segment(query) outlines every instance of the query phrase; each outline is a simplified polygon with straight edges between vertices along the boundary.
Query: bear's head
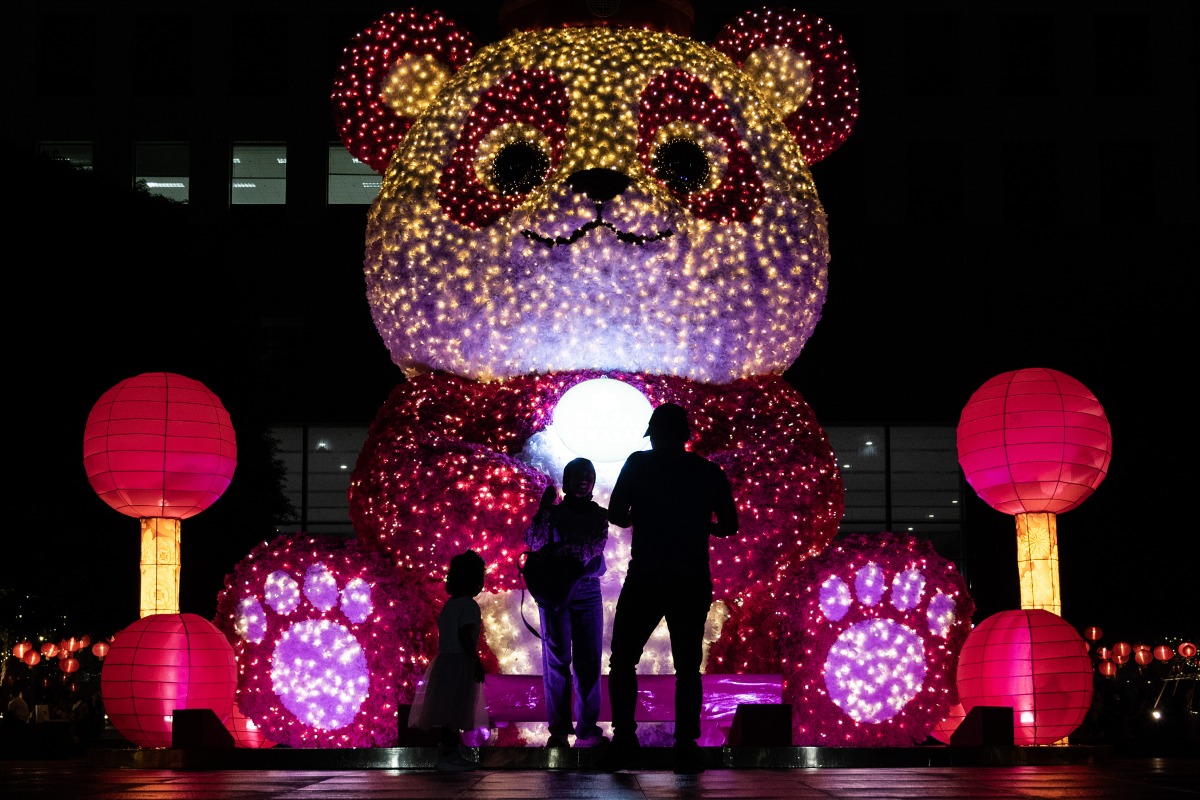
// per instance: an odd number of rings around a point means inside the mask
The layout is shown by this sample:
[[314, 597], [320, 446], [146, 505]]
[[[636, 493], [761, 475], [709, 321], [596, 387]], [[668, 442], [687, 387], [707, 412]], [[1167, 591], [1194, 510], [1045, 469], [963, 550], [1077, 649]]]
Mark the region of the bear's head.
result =
[[726, 25], [711, 45], [645, 24], [563, 25], [514, 31], [478, 51], [467, 33], [439, 14], [414, 11], [390, 13], [354, 38], [332, 93], [344, 143], [351, 152], [385, 176], [368, 220], [364, 275], [373, 319], [393, 360], [409, 376], [439, 370], [484, 381], [565, 370], [616, 370], [680, 376], [711, 384], [784, 371], [796, 359], [818, 321], [827, 290], [828, 228], [808, 166], [840, 146], [857, 117], [857, 78], [839, 34], [823, 21], [794, 11], [765, 10], [741, 15]]

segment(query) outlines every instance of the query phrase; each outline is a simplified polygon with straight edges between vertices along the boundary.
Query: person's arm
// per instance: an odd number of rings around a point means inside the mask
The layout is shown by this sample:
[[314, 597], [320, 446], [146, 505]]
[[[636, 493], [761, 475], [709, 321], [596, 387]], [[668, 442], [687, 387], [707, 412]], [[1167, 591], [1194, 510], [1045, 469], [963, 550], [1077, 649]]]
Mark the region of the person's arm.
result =
[[608, 508], [608, 521], [612, 524], [626, 529], [632, 525], [632, 519], [630, 514], [631, 502], [630, 488], [634, 480], [629, 476], [636, 468], [632, 466], [635, 462], [636, 452], [627, 459], [620, 472], [611, 493]]
[[526, 530], [524, 536], [525, 545], [532, 550], [539, 550], [553, 539], [551, 514], [557, 495], [557, 490], [552, 482], [544, 491], [538, 509]]
[[724, 472], [719, 465], [715, 465], [718, 476], [714, 498], [714, 512], [715, 518], [710, 535], [723, 538], [733, 536], [738, 532], [739, 524], [736, 503], [733, 497], [731, 484]]
[[464, 652], [472, 662], [474, 676], [477, 683], [484, 683], [484, 672], [482, 662], [479, 653], [479, 642], [481, 623], [475, 622], [470, 622], [459, 626], [458, 631], [459, 642]]

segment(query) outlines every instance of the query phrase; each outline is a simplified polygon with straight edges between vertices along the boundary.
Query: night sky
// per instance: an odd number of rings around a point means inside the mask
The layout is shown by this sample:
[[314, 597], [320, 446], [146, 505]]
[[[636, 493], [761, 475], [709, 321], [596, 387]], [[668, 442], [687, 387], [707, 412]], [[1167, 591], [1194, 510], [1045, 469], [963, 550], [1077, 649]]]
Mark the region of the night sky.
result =
[[[861, 116], [849, 142], [812, 170], [830, 224], [830, 287], [821, 323], [787, 376], [827, 424], [916, 422], [954, 425], [970, 394], [994, 374], [1027, 367], [1053, 367], [1079, 380], [1101, 399], [1113, 431], [1113, 459], [1107, 478], [1083, 505], [1058, 517], [1064, 617], [1078, 628], [1092, 624], [1131, 639], [1200, 635], [1191, 458], [1187, 454], [1196, 358], [1193, 288], [1197, 219], [1194, 35], [1190, 11], [1151, 14], [1150, 37], [1127, 42], [1119, 96], [1100, 96], [1095, 54], [1081, 54], [1078, 70], [1039, 65], [1056, 71], [1052, 90], [1030, 97], [1003, 93], [1005, 80], [1036, 86], [1036, 55], [1012, 62], [994, 53], [963, 52], [944, 38], [945, 14], [921, 29], [911, 18], [896, 27], [897, 44], [864, 22], [868, 3], [818, 3], [803, 7], [833, 22], [845, 35], [862, 83]], [[9, 212], [23, 254], [8, 262], [9, 288], [10, 417], [24, 464], [10, 466], [10, 524], [1, 567], [9, 584], [33, 588], [44, 607], [60, 603], [80, 627], [119, 629], [136, 615], [138, 523], [109, 509], [92, 492], [81, 467], [81, 435], [89, 408], [113, 383], [144, 371], [174, 371], [202, 380], [222, 398], [241, 432], [279, 421], [279, 403], [332, 410], [337, 418], [364, 425], [399, 378], [369, 320], [361, 279], [362, 215], [359, 209], [319, 230], [221, 231], [224, 241], [161, 211], [58, 184], [35, 187], [38, 201]], [[239, 471], [226, 498], [183, 524], [185, 609], [211, 617], [222, 576], [268, 529], [242, 513], [254, 485], [256, 443], [239, 440]], [[251, 356], [250, 337], [261, 335], [262, 309], [282, 294], [314, 320], [306, 329], [307, 363], [287, 373], [287, 392], [264, 388], [264, 366]], [[995, 563], [972, 589], [981, 610], [992, 612], [1017, 605], [1014, 521], [970, 498], [980, 564]], [[965, 28], [992, 23], [996, 3], [955, 4], [947, 14]], [[976, 136], [994, 119], [1014, 132], [1015, 147], [980, 146]], [[698, 39], [716, 28], [717, 11], [748, 5], [704, 3], [697, 8]], [[1026, 44], [1047, 41], [1035, 29]], [[1072, 44], [1049, 36], [1061, 51]]]

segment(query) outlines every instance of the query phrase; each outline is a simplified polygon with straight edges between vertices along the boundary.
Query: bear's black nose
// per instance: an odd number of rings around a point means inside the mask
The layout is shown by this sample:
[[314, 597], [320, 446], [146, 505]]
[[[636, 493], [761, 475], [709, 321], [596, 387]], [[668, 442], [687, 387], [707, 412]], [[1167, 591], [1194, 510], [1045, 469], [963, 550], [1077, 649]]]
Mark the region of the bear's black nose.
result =
[[619, 195], [628, 187], [631, 179], [620, 171], [604, 168], [593, 168], [574, 173], [566, 181], [574, 192], [584, 194], [594, 201], [600, 202], [608, 201]]

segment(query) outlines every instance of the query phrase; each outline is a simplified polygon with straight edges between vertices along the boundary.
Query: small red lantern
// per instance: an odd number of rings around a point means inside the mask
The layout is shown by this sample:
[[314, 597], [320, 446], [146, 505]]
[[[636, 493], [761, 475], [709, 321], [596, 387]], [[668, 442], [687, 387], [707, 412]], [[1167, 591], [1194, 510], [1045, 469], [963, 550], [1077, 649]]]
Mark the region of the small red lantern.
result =
[[1123, 665], [1130, 660], [1130, 654], [1119, 654], [1114, 652], [1111, 658], [1112, 662], [1119, 665]]
[[1121, 657], [1128, 658], [1132, 652], [1132, 648], [1129, 643], [1122, 641], [1116, 643], [1113, 647], [1113, 651], [1114, 657]]
[[50, 658], [57, 657], [59, 652], [58, 646], [50, 642], [46, 642], [41, 645], [40, 652], [43, 657]]
[[80, 663], [78, 659], [71, 656], [59, 659], [59, 667], [62, 672], [69, 674], [76, 672], [79, 669]]
[[22, 659], [30, 667], [36, 666], [41, 660], [41, 656], [39, 652], [35, 650], [31, 650], [26, 652]]
[[1151, 663], [1154, 657], [1151, 650], [1147, 649], [1136, 649], [1134, 655], [1134, 661], [1140, 666], [1145, 666]]
[[79, 641], [80, 645], [80, 649], [87, 648], [91, 643], [91, 637], [85, 634], [84, 636], [80, 637]]
[[32, 643], [28, 641], [23, 641], [15, 645], [12, 652], [17, 659], [23, 660], [26, 653], [30, 652], [32, 649]]
[[1096, 650], [1096, 654], [1099, 659], [1104, 660], [1108, 660], [1112, 656], [1112, 652], [1110, 648], [1105, 647], [1101, 647]]
[[93, 654], [99, 659], [104, 659], [110, 650], [110, 645], [104, 641], [99, 641], [93, 644], [91, 649]]
[[1181, 657], [1189, 659], [1193, 657], [1197, 654], [1197, 648], [1195, 644], [1191, 642], [1182, 642], [1178, 648], [1178, 652]]
[[1111, 661], [1103, 661], [1097, 665], [1098, 672], [1105, 677], [1111, 677], [1115, 676], [1118, 670], [1117, 664]]
[[1174, 655], [1174, 650], [1168, 645], [1163, 644], [1155, 647], [1153, 653], [1155, 658], [1160, 661], [1169, 661]]
[[1086, 627], [1083, 633], [1084, 639], [1090, 642], [1094, 642], [1102, 638], [1103, 632], [1101, 628], [1094, 626]]
[[974, 706], [1006, 706], [1013, 709], [1014, 743], [1018, 745], [1052, 744], [1070, 735], [1085, 719], [1093, 698], [1093, 673], [1087, 645], [1073, 627], [1059, 616], [1043, 609], [1021, 609], [1000, 612], [987, 618], [970, 632], [960, 653], [957, 680], [960, 701], [969, 714]]

